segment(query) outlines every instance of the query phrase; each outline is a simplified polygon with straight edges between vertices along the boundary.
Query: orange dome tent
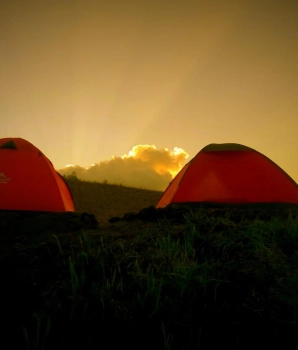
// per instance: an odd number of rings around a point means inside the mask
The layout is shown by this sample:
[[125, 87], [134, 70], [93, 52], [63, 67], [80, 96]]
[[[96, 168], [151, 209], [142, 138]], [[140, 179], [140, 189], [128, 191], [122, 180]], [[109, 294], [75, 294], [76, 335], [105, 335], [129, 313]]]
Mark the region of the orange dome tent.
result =
[[38, 149], [29, 142], [21, 138], [4, 138], [0, 140], [0, 210], [17, 210], [46, 211], [57, 212], [74, 211], [74, 205], [71, 192], [63, 178], [54, 168], [50, 160]]
[[239, 144], [231, 143], [225, 144], [211, 144], [203, 148], [191, 161], [186, 164], [169, 185], [156, 206], [158, 208], [164, 207], [170, 204], [179, 203], [215, 203], [230, 204], [271, 203], [298, 204], [298, 186], [295, 181], [276, 164], [264, 155], [251, 148]]

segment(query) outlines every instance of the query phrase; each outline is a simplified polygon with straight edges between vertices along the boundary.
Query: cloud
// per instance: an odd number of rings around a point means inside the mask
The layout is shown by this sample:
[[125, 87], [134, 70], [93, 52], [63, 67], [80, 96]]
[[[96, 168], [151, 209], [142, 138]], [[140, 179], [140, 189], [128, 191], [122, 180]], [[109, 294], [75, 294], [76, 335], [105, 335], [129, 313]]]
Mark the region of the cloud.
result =
[[133, 147], [131, 151], [119, 157], [115, 155], [109, 160], [93, 164], [89, 168], [84, 168], [77, 165], [69, 165], [62, 169], [58, 170], [61, 175], [69, 175], [74, 172], [76, 172], [77, 177], [83, 180], [102, 182], [106, 181], [111, 184], [121, 184], [125, 186], [135, 187], [163, 191], [165, 190], [169, 183], [180, 170], [189, 156], [182, 148], [175, 147], [172, 151], [166, 148], [158, 150], [154, 145], [138, 145]]

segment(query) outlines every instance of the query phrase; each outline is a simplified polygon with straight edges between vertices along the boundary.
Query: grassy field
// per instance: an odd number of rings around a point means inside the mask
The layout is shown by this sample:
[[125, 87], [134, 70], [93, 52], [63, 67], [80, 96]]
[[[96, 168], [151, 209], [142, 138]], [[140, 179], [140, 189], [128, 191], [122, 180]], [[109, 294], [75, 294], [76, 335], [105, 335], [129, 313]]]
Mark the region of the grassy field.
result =
[[[1, 279], [0, 296], [2, 323], [1, 329], [4, 348], [19, 349], [116, 349], [120, 348], [139, 349], [266, 349], [271, 347], [289, 349], [298, 349], [298, 331], [297, 327], [298, 307], [298, 208], [252, 208], [175, 206], [157, 210], [153, 207], [161, 193], [104, 184], [87, 183], [70, 177], [69, 182], [77, 208], [78, 213], [28, 213], [0, 212], [1, 248], [0, 253]], [[104, 215], [98, 208], [99, 203], [104, 210]]]
[[127, 213], [135, 212], [152, 205], [156, 205], [163, 192], [128, 187], [117, 185], [83, 181], [77, 179], [75, 175], [70, 175], [65, 177], [74, 196], [75, 207], [78, 212], [86, 212], [94, 215], [99, 222], [105, 222], [112, 217], [118, 216], [122, 216]]

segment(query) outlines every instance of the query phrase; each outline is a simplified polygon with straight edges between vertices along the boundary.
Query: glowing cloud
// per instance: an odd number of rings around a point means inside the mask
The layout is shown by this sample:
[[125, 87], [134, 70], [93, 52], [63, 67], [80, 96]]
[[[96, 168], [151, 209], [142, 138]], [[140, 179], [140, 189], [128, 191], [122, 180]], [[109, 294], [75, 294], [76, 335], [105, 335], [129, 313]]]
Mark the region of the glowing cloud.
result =
[[76, 172], [78, 178], [88, 181], [95, 181], [102, 182], [106, 181], [112, 184], [121, 184], [125, 186], [137, 187], [163, 191], [169, 183], [182, 167], [189, 155], [181, 148], [175, 147], [172, 151], [166, 148], [158, 150], [154, 145], [136, 145], [128, 153], [119, 157], [113, 156], [110, 160], [92, 164], [89, 168], [85, 168], [78, 166], [68, 166], [58, 171], [63, 175], [69, 175], [73, 172]]

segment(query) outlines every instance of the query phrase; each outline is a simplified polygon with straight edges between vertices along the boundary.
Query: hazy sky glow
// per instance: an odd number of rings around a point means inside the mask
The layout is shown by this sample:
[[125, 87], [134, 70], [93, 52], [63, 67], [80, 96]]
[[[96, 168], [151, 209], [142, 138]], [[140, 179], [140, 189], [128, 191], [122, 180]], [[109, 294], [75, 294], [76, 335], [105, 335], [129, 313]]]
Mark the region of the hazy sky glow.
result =
[[297, 0], [261, 0], [256, 2], [249, 0], [196, 1], [180, 0], [97, 1], [69, 0], [34, 1], [28, 0], [0, 0], [0, 116], [1, 120], [0, 137], [23, 137], [43, 151], [58, 170], [70, 163], [84, 167], [121, 157], [138, 145], [155, 145], [157, 150], [181, 148], [193, 158], [201, 148], [210, 143], [237, 142], [256, 149], [273, 160], [298, 182], [298, 7]]

